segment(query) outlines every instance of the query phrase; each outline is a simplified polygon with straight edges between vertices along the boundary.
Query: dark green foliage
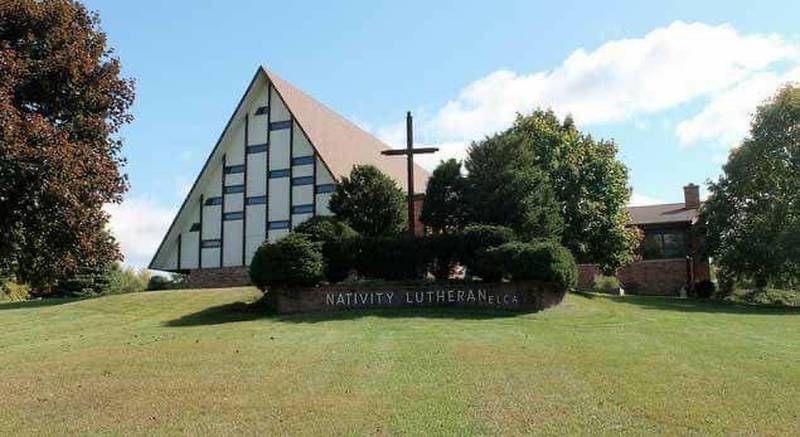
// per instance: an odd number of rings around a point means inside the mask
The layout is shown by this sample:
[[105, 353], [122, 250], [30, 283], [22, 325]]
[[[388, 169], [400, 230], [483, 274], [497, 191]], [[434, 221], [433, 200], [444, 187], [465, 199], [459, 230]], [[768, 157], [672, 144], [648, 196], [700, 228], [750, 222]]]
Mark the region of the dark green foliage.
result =
[[111, 282], [111, 277], [113, 265], [89, 267], [82, 268], [76, 273], [60, 281], [56, 288], [56, 294], [60, 296], [71, 297], [89, 297], [102, 295], [109, 289]]
[[144, 291], [150, 279], [150, 274], [145, 270], [138, 271], [132, 267], [125, 267], [118, 263], [112, 263], [106, 265], [80, 269], [78, 273], [74, 274], [59, 282], [56, 289], [57, 295], [68, 297], [92, 297], [101, 295], [130, 293]]
[[358, 256], [356, 267], [359, 275], [369, 278], [377, 278], [391, 280], [407, 280], [423, 278], [426, 272], [430, 257], [423, 239], [403, 234], [360, 238], [358, 242]]
[[597, 140], [577, 130], [570, 118], [561, 123], [553, 112], [538, 110], [527, 116], [519, 116], [510, 129], [473, 145], [465, 164], [468, 171], [466, 200], [472, 220], [482, 223], [502, 224], [514, 228], [525, 239], [538, 238], [559, 239], [580, 261], [597, 263], [608, 274], [634, 259], [635, 250], [638, 246], [638, 233], [625, 227], [629, 219], [626, 206], [629, 195], [626, 167], [616, 158], [617, 148], [613, 141]]
[[311, 240], [322, 244], [322, 253], [325, 264], [325, 278], [332, 283], [339, 282], [347, 278], [350, 273], [354, 268], [356, 256], [355, 245], [359, 234], [345, 223], [335, 217], [323, 216], [316, 216], [304, 222], [295, 228], [295, 232], [308, 235]]
[[251, 262], [249, 272], [252, 283], [261, 290], [313, 286], [318, 284], [324, 277], [324, 264], [320, 243], [311, 240], [308, 235], [292, 232], [273, 243], [265, 242], [258, 248]]
[[370, 165], [354, 166], [349, 176], [342, 178], [330, 200], [329, 207], [334, 214], [362, 235], [367, 236], [387, 235], [402, 230], [406, 226], [407, 216], [406, 196], [393, 179], [383, 173], [375, 167]]
[[148, 280], [147, 290], [151, 291], [179, 289], [189, 288], [188, 279], [186, 275], [177, 274], [173, 274], [169, 276], [154, 275]]
[[716, 288], [715, 284], [712, 281], [706, 280], [696, 283], [693, 290], [695, 296], [699, 298], [710, 298], [715, 294]]
[[439, 164], [428, 181], [425, 198], [420, 219], [423, 223], [437, 233], [451, 231], [463, 228], [466, 223], [467, 215], [464, 198], [466, 186], [466, 180], [461, 173], [461, 163], [453, 158]]
[[429, 254], [431, 262], [431, 269], [436, 279], [443, 280], [448, 279], [455, 265], [459, 262], [464, 251], [464, 234], [461, 232], [449, 232], [447, 233], [434, 234], [425, 238], [425, 243], [427, 247], [426, 253]]
[[546, 173], [532, 163], [522, 160], [526, 147], [523, 137], [511, 134], [499, 134], [472, 145], [466, 163], [469, 172], [465, 197], [470, 221], [476, 223], [507, 226], [513, 229], [522, 237], [527, 239], [540, 238], [560, 238], [563, 226], [563, 222], [550, 180]]
[[719, 180], [709, 184], [710, 198], [703, 204], [701, 217], [707, 250], [721, 268], [725, 281], [724, 291], [737, 282], [752, 282], [756, 288], [774, 287], [785, 288], [800, 287], [800, 176], [800, 87], [788, 86], [779, 91], [773, 98], [758, 108], [752, 121], [750, 133], [741, 146], [732, 150]]
[[484, 251], [481, 257], [484, 263], [499, 266], [504, 276], [514, 280], [535, 280], [554, 283], [563, 288], [569, 289], [577, 286], [577, 266], [574, 259], [569, 250], [558, 244], [551, 241], [542, 241], [533, 243], [513, 242], [508, 243]]
[[499, 279], [499, 272], [490, 265], [479, 265], [478, 260], [478, 255], [483, 251], [489, 248], [494, 247], [516, 240], [516, 236], [513, 230], [507, 227], [492, 225], [470, 225], [465, 228], [462, 233], [463, 241], [461, 247], [460, 261], [467, 269], [468, 274], [480, 277], [486, 280]]

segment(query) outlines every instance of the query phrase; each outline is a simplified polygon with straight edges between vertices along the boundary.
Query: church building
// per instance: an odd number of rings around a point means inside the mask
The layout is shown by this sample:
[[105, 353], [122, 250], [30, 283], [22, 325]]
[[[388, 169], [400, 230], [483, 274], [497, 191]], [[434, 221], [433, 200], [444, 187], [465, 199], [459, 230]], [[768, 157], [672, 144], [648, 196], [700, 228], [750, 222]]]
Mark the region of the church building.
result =
[[[338, 181], [349, 174], [355, 164], [372, 164], [395, 180], [406, 193], [406, 159], [382, 155], [387, 145], [268, 70], [261, 66], [256, 73], [219, 138], [149, 265], [151, 269], [188, 274], [190, 285], [197, 287], [217, 287], [243, 285], [249, 282], [247, 268], [258, 246], [265, 240], [274, 241], [314, 215], [329, 215], [328, 203]], [[617, 275], [630, 293], [636, 290], [643, 294], [675, 295], [710, 276], [709, 263], [698, 254], [699, 243], [690, 231], [697, 221], [700, 203], [698, 186], [690, 184], [684, 188], [685, 203], [629, 207], [631, 218], [629, 225], [638, 227], [644, 236], [640, 260], [622, 268]], [[415, 228], [418, 233], [424, 232], [418, 217], [430, 172], [416, 165], [414, 172], [415, 205]], [[599, 271], [595, 265], [579, 265], [579, 288], [590, 289]]]
[[[371, 164], [396, 180], [401, 189], [406, 190], [406, 163], [404, 158], [384, 156], [380, 152], [389, 149], [387, 145], [268, 70], [261, 66], [256, 73], [224, 129], [149, 265], [151, 269], [189, 274], [189, 282], [194, 286], [221, 286], [242, 285], [248, 282], [247, 267], [258, 246], [266, 239], [273, 241], [314, 215], [329, 215], [328, 203], [338, 180], [348, 175], [354, 165]], [[415, 193], [424, 193], [430, 172], [418, 166], [414, 170]]]

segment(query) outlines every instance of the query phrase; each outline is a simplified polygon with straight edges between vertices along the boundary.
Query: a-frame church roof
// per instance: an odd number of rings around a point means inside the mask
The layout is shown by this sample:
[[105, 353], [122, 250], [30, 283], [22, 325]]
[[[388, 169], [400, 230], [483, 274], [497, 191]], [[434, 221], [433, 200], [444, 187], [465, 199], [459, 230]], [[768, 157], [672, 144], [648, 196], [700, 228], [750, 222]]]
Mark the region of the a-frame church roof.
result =
[[[348, 120], [265, 68], [261, 67], [260, 71], [263, 71], [281, 96], [303, 130], [337, 181], [342, 177], [348, 175], [354, 164], [372, 164], [394, 178], [406, 193], [406, 160], [401, 157], [388, 157], [381, 155], [381, 151], [389, 149], [388, 145]], [[414, 187], [416, 193], [424, 193], [430, 173], [416, 164]]]
[[[281, 100], [299, 129], [303, 132], [322, 163], [336, 182], [349, 174], [354, 165], [370, 164], [375, 166], [395, 180], [402, 189], [406, 192], [406, 160], [402, 157], [392, 157], [381, 155], [381, 151], [389, 149], [388, 145], [340, 115], [264, 67], [259, 67], [209, 155], [205, 163], [154, 256], [149, 268], [155, 268], [156, 260], [161, 257], [167, 241], [173, 238], [179, 231], [175, 227], [191, 199], [195, 200], [201, 195], [200, 188], [208, 183], [211, 173], [211, 163], [219, 161], [224, 153], [220, 145], [227, 139], [231, 138], [234, 121], [243, 118], [246, 111], [245, 107], [253, 100], [254, 86], [258, 81], [267, 81]], [[415, 192], [424, 193], [430, 173], [419, 166], [415, 166]]]

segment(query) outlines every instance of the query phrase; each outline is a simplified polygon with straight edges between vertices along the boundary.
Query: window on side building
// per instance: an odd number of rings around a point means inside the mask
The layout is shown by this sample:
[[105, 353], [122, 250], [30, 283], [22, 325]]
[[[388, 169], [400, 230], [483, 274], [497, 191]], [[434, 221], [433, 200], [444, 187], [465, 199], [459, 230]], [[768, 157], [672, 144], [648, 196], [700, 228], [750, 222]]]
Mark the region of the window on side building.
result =
[[642, 256], [644, 260], [655, 259], [682, 258], [687, 255], [686, 242], [686, 233], [682, 230], [646, 230], [644, 240], [642, 244]]

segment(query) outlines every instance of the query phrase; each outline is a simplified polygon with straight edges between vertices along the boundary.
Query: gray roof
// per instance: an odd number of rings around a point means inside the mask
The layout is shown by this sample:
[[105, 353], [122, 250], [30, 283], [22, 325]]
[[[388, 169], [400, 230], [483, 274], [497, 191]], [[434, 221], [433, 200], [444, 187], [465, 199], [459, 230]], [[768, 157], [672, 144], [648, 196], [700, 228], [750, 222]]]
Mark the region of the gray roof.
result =
[[699, 214], [699, 209], [686, 209], [684, 203], [671, 203], [667, 204], [628, 207], [630, 214], [630, 224], [637, 225], [684, 223], [688, 223], [692, 224], [696, 222]]

